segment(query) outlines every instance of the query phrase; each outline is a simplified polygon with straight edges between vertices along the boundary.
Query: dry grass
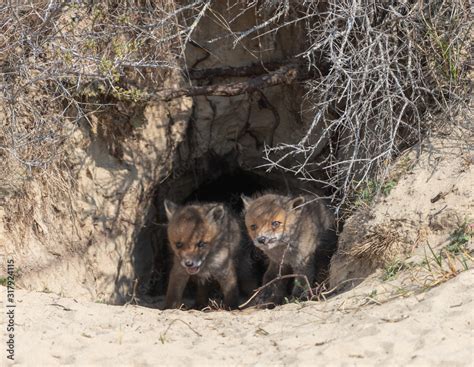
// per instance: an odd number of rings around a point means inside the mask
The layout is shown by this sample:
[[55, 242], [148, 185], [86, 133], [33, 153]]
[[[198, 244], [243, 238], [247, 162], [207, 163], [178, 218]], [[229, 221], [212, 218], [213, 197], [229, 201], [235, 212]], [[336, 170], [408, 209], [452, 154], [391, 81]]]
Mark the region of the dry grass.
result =
[[428, 243], [423, 243], [423, 257], [416, 256], [409, 259], [400, 257], [393, 259], [385, 264], [382, 270], [382, 274], [381, 279], [384, 285], [390, 285], [382, 291], [374, 291], [370, 298], [376, 297], [378, 304], [387, 302], [398, 297], [406, 297], [415, 294], [420, 294], [449, 280], [457, 276], [462, 272], [472, 268], [474, 264], [473, 250], [468, 245], [469, 241], [472, 241], [473, 235], [472, 229], [466, 222], [461, 224], [452, 234], [448, 240], [441, 246], [434, 248]]
[[473, 240], [474, 232], [471, 222], [467, 221], [459, 225], [457, 229], [453, 231], [446, 244], [438, 250], [433, 249], [429, 244], [426, 244], [424, 258], [421, 263], [415, 264], [414, 269], [411, 275], [413, 281], [423, 289], [434, 287], [456, 276], [461, 272], [470, 269], [474, 264], [473, 250], [466, 245]]
[[364, 239], [343, 253], [351, 258], [364, 258], [372, 260], [378, 263], [384, 263], [392, 260], [397, 255], [404, 251], [407, 247], [406, 240], [401, 237], [394, 223], [390, 221], [390, 223], [381, 225], [381, 224], [375, 226], [369, 230]]
[[338, 307], [339, 311], [348, 312], [359, 311], [364, 307], [370, 305], [381, 305], [402, 297], [409, 297], [415, 295], [419, 295], [454, 278], [464, 271], [471, 269], [474, 265], [474, 259], [469, 251], [464, 251], [456, 255], [448, 254], [443, 254], [444, 249], [439, 252], [430, 250], [430, 245], [425, 245], [426, 252], [423, 260], [414, 262], [402, 259], [398, 259], [390, 262], [382, 269], [382, 276], [372, 281], [372, 291], [364, 293], [355, 292], [355, 294], [346, 296], [342, 299], [342, 304]]

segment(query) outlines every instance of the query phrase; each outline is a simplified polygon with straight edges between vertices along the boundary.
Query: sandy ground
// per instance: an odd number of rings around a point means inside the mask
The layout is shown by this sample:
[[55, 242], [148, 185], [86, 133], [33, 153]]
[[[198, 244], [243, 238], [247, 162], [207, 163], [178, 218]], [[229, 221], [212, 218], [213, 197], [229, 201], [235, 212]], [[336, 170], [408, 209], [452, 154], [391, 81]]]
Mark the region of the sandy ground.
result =
[[[232, 366], [253, 365], [269, 366], [292, 365], [393, 365], [468, 366], [474, 364], [474, 303], [474, 270], [470, 269], [445, 283], [426, 292], [406, 297], [399, 297], [379, 304], [370, 297], [374, 279], [369, 279], [354, 290], [326, 301], [284, 305], [273, 310], [251, 310], [240, 312], [185, 312], [177, 310], [162, 311], [138, 306], [114, 306], [89, 302], [79, 302], [71, 298], [62, 298], [54, 294], [16, 290], [15, 364], [36, 366], [55, 365], [199, 366], [218, 365]], [[2, 347], [2, 364], [6, 353]], [[7, 290], [2, 286], [2, 295]]]

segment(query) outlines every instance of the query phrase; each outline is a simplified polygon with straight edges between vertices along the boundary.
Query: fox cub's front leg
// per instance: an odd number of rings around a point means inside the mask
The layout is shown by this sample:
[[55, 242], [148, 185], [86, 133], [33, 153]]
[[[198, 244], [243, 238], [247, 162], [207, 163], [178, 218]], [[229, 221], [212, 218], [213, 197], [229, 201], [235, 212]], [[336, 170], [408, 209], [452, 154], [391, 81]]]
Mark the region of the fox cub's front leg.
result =
[[209, 296], [211, 288], [209, 282], [205, 281], [206, 282], [199, 282], [197, 286], [195, 308], [200, 309], [202, 309], [208, 306], [209, 302]]
[[[256, 299], [256, 303], [259, 304], [273, 303], [274, 305], [278, 305], [282, 303], [286, 294], [289, 282], [289, 279], [282, 279], [264, 288]], [[291, 269], [288, 265], [282, 264], [280, 270], [280, 264], [270, 261], [268, 268], [264, 275], [263, 280], [263, 286], [264, 286], [276, 278], [281, 274], [282, 276], [284, 275], [291, 274]]]
[[232, 263], [218, 280], [220, 286], [223, 293], [225, 306], [231, 309], [235, 309], [238, 308], [239, 300], [239, 293], [237, 277], [235, 267]]
[[[314, 287], [315, 269], [315, 264], [312, 258], [307, 261], [302, 263], [295, 267], [295, 273], [306, 277], [307, 281], [308, 279], [309, 286]], [[308, 293], [309, 289], [307, 289], [308, 285], [305, 279], [300, 278], [296, 278], [292, 292], [292, 296], [297, 299], [308, 298]]]
[[179, 308], [182, 304], [182, 296], [187, 283], [189, 279], [189, 275], [183, 270], [179, 263], [175, 262], [171, 270], [170, 275], [166, 296], [165, 309], [174, 308]]

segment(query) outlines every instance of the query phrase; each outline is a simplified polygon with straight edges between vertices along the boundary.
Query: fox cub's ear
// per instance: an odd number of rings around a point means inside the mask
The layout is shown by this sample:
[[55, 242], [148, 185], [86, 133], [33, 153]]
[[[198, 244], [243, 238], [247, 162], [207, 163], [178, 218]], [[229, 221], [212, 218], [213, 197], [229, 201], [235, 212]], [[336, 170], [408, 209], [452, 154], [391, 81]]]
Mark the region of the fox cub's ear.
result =
[[210, 209], [206, 216], [209, 221], [218, 222], [218, 223], [223, 219], [225, 212], [224, 206], [220, 204], [218, 204]]
[[299, 196], [290, 200], [288, 205], [290, 210], [301, 210], [305, 202], [305, 198], [303, 196]]
[[245, 211], [249, 206], [251, 201], [251, 200], [252, 199], [242, 194], [241, 197], [242, 201], [243, 201]]
[[174, 203], [171, 201], [165, 199], [164, 201], [164, 205], [166, 214], [168, 221], [171, 220], [172, 217], [178, 208], [178, 205]]

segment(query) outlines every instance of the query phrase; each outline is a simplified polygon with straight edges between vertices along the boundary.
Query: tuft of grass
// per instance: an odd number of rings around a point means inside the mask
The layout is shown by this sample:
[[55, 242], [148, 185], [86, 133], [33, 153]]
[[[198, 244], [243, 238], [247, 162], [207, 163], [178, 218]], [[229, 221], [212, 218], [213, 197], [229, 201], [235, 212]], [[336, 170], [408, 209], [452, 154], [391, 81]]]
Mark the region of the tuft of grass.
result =
[[458, 228], [454, 230], [451, 234], [449, 238], [450, 242], [444, 249], [454, 256], [460, 254], [466, 250], [466, 246], [468, 242], [472, 239], [474, 232], [473, 223], [469, 224], [465, 220]]
[[356, 207], [363, 206], [370, 206], [380, 192], [385, 197], [389, 195], [392, 190], [396, 187], [397, 183], [396, 179], [392, 179], [381, 183], [375, 180], [369, 180], [366, 182], [364, 187], [357, 191], [356, 196], [355, 203]]
[[382, 186], [381, 191], [384, 196], [388, 196], [392, 190], [396, 186], [397, 182], [394, 180], [390, 180], [386, 182]]
[[[395, 287], [387, 291], [382, 291], [379, 295], [375, 289], [363, 296], [364, 304], [381, 304], [398, 297], [404, 297], [425, 292], [456, 277], [461, 273], [473, 267], [474, 263], [473, 251], [468, 246], [474, 234], [474, 224], [472, 220], [464, 220], [451, 234], [448, 241], [443, 246], [436, 248], [427, 243], [424, 247], [424, 258], [411, 260], [405, 259], [386, 260], [381, 279], [386, 281], [398, 278], [390, 285]], [[353, 255], [364, 256], [377, 254], [380, 250], [375, 248], [381, 245], [381, 238], [377, 236], [357, 248]], [[393, 242], [392, 236], [389, 242]]]
[[396, 225], [396, 221], [376, 225], [370, 229], [368, 234], [364, 238], [364, 239], [347, 251], [346, 254], [351, 257], [363, 257], [382, 264], [389, 261], [404, 250], [406, 246], [406, 242], [400, 235], [397, 230]]
[[371, 291], [368, 295], [368, 297], [373, 298], [375, 298], [377, 295], [377, 290], [375, 289]]
[[15, 276], [16, 278], [20, 278], [23, 274], [23, 272], [24, 272], [22, 267], [18, 266], [15, 270]]
[[462, 57], [462, 48], [449, 40], [445, 36], [441, 36], [433, 26], [427, 22], [428, 31], [427, 33], [430, 38], [433, 45], [434, 45], [433, 50], [435, 51], [437, 67], [447, 78], [452, 80], [457, 81], [461, 73], [459, 61]]
[[450, 242], [438, 251], [436, 251], [427, 243], [428, 253], [425, 248], [425, 256], [419, 267], [422, 271], [418, 273], [417, 281], [422, 283], [423, 289], [429, 289], [457, 276], [461, 272], [467, 270], [472, 266], [473, 258], [467, 249], [466, 245], [472, 236], [469, 232], [470, 226], [463, 224], [453, 232], [450, 238]]
[[376, 289], [373, 289], [370, 293], [369, 292], [365, 298], [367, 302], [367, 304], [380, 304], [380, 303], [377, 299], [378, 293]]
[[373, 180], [368, 180], [363, 188], [360, 189], [356, 194], [356, 198], [355, 203], [356, 207], [363, 206], [369, 206], [373, 201], [376, 195], [377, 191], [377, 182]]
[[400, 260], [394, 260], [386, 265], [382, 276], [382, 280], [385, 281], [391, 280], [402, 270], [407, 268], [406, 264]]

